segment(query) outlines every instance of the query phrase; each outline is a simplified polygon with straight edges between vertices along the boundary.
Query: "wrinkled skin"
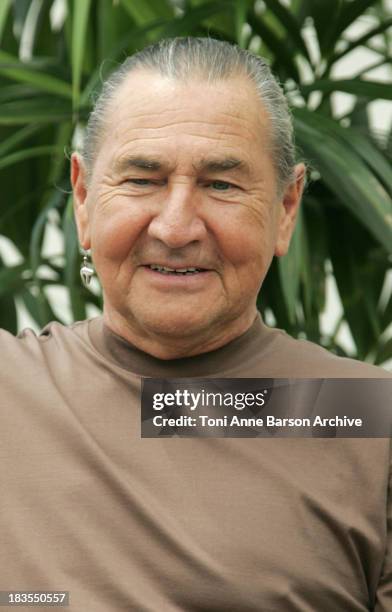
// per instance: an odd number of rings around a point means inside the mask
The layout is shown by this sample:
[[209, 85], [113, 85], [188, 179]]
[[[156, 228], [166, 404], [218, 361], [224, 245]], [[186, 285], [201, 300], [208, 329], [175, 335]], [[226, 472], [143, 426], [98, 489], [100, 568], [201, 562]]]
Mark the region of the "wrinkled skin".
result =
[[[270, 152], [269, 119], [251, 83], [241, 77], [211, 84], [195, 79], [183, 84], [152, 72], [140, 71], [131, 73], [120, 87], [108, 110], [106, 126], [88, 183], [82, 159], [75, 153], [72, 158], [72, 179], [79, 240], [83, 248], [90, 250], [104, 292], [104, 319], [113, 331], [145, 351], [162, 359], [193, 355], [220, 347], [247, 330], [256, 316], [256, 297], [274, 256], [286, 254], [294, 227], [303, 187], [304, 166], [300, 163], [296, 168], [296, 180], [278, 197], [276, 175]], [[174, 277], [152, 272], [145, 265], [155, 263], [164, 264], [172, 268], [197, 267], [210, 270], [195, 277]], [[221, 161], [242, 162], [234, 168], [207, 165]], [[135, 158], [150, 166], [159, 162], [160, 167], [141, 168]]]

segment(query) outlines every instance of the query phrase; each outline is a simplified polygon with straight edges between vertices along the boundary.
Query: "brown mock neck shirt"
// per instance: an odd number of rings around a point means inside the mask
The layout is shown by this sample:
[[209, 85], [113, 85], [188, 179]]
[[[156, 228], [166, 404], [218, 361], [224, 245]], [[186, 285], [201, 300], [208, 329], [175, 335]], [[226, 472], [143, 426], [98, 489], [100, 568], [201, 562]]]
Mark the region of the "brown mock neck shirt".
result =
[[16, 338], [0, 331], [0, 591], [70, 591], [69, 612], [392, 612], [392, 561], [391, 458], [390, 439], [140, 438], [140, 390], [142, 377], [319, 378], [330, 377], [383, 378], [392, 376], [380, 368], [337, 357], [310, 342], [294, 340], [283, 332], [266, 327], [258, 316], [248, 332], [216, 351], [180, 360], [162, 361], [140, 351], [106, 328], [101, 317], [66, 327], [52, 322], [37, 336], [29, 329]]

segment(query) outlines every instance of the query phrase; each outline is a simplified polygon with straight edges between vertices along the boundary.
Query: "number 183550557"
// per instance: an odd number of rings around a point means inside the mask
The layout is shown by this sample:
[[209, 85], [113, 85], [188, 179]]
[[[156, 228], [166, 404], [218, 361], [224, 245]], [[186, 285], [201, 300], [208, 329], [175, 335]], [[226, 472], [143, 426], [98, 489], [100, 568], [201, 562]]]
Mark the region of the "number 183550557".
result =
[[0, 591], [0, 606], [46, 606], [50, 607], [65, 606], [69, 605], [69, 591]]

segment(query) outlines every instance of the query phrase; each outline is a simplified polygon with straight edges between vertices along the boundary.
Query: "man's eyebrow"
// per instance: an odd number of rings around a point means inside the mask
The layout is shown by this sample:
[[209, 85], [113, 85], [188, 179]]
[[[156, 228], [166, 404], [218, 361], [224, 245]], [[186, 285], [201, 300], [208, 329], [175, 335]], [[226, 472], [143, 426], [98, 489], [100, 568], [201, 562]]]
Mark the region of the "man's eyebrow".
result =
[[126, 158], [122, 158], [116, 161], [114, 165], [117, 172], [121, 173], [129, 169], [135, 168], [143, 170], [158, 170], [162, 168], [162, 163], [158, 160], [153, 158], [149, 158], [141, 156], [127, 156]]
[[228, 157], [229, 158], [215, 159], [204, 159], [194, 165], [195, 169], [199, 171], [221, 172], [228, 171], [234, 169], [238, 169], [249, 173], [249, 165], [242, 160], [236, 158]]
[[[222, 172], [237, 169], [244, 171], [245, 173], [249, 173], [250, 171], [248, 164], [242, 160], [231, 157], [225, 158], [205, 158], [198, 162], [192, 164], [195, 170], [199, 172], [207, 171], [212, 172]], [[133, 168], [144, 170], [156, 171], [166, 167], [159, 159], [141, 156], [128, 156], [117, 160], [114, 165], [116, 171], [122, 173]]]

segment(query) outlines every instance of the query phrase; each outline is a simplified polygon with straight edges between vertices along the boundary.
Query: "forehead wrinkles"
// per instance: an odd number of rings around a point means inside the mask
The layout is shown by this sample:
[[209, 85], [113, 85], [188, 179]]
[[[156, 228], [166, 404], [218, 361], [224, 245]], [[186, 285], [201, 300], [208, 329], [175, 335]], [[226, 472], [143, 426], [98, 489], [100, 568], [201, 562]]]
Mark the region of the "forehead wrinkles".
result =
[[136, 154], [145, 152], [158, 154], [183, 155], [189, 156], [191, 149], [198, 151], [200, 155], [211, 153], [211, 147], [218, 148], [224, 152], [229, 151], [234, 157], [237, 149], [241, 151], [241, 157], [251, 157], [258, 146], [268, 149], [268, 140], [260, 128], [260, 138], [256, 137], [253, 125], [243, 118], [238, 118], [228, 114], [221, 116], [221, 120], [197, 119], [179, 116], [168, 118], [163, 111], [159, 116], [159, 123], [148, 120], [145, 124], [145, 114], [141, 126], [137, 116], [128, 122], [118, 121], [109, 141], [112, 156], [121, 157], [131, 153]]
[[[199, 112], [190, 108], [179, 107], [175, 110], [162, 109], [159, 113], [133, 113], [127, 112], [119, 115], [113, 125], [112, 135], [120, 139], [147, 137], [149, 138], [171, 136], [182, 133], [197, 136], [201, 135], [217, 137], [221, 134], [240, 136], [244, 138], [254, 137], [255, 126], [248, 117], [224, 111], [215, 110]], [[260, 122], [256, 129], [262, 131]]]
[[193, 82], [183, 85], [155, 75], [145, 75], [141, 81], [139, 75], [130, 75], [129, 79], [120, 87], [107, 113], [106, 127], [98, 154], [103, 153], [106, 160], [130, 152], [144, 152], [144, 145], [152, 152], [163, 152], [163, 145], [169, 155], [178, 157], [176, 147], [184, 145], [184, 150], [180, 152], [180, 156], [189, 153], [187, 139], [189, 137], [189, 147], [202, 150], [204, 146], [211, 147], [215, 144], [235, 155], [237, 146], [242, 149], [241, 156], [251, 158], [259, 154], [268, 154], [270, 149], [269, 122], [267, 114], [251, 85], [242, 79], [239, 83], [235, 79], [212, 84], [201, 82]]
[[122, 155], [128, 149], [140, 150], [145, 146], [176, 148], [182, 145], [186, 147], [189, 140], [189, 146], [194, 147], [213, 146], [214, 144], [233, 148], [250, 146], [254, 137], [252, 130], [236, 128], [236, 126], [224, 124], [195, 123], [191, 122], [176, 122], [172, 124], [166, 124], [158, 128], [140, 128], [136, 126], [130, 126], [126, 129], [116, 129], [112, 144], [118, 155]]
[[198, 163], [191, 160], [198, 160], [214, 153], [218, 157], [239, 157], [251, 165], [254, 142], [254, 134], [250, 127], [231, 123], [224, 123], [184, 120], [171, 123], [164, 121], [162, 126], [145, 128], [137, 125], [129, 125], [124, 129], [117, 127], [110, 145], [110, 165], [115, 164], [119, 167], [121, 160], [134, 156], [138, 156], [153, 159], [159, 159], [172, 167], [177, 166], [186, 167]]

